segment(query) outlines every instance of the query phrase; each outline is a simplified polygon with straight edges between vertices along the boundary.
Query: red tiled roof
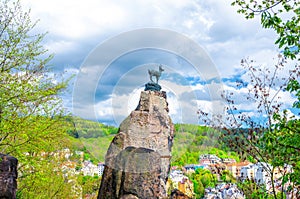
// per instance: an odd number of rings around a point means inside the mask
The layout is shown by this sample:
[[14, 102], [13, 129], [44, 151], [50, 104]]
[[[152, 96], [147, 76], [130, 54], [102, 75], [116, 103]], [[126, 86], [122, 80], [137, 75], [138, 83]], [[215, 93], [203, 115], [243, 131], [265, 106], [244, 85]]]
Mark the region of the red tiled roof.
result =
[[231, 163], [225, 165], [228, 166], [238, 166], [236, 167], [241, 166], [246, 166], [252, 163], [248, 162], [249, 161], [243, 161], [245, 162]]

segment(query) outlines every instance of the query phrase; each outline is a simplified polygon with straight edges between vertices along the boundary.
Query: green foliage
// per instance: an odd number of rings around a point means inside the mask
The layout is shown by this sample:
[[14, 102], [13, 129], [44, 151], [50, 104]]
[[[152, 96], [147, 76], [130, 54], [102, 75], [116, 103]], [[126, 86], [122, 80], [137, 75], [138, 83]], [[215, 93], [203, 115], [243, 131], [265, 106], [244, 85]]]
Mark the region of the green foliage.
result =
[[286, 199], [286, 197], [285, 193], [278, 191], [275, 196], [273, 195], [269, 195], [264, 185], [259, 185], [254, 182], [250, 180], [246, 180], [242, 182], [239, 182], [237, 185], [240, 190], [242, 190], [245, 195], [247, 199], [258, 199], [256, 198], [263, 199], [276, 199], [274, 198], [281, 199]]
[[[294, 102], [293, 107], [298, 108], [299, 110], [300, 106], [300, 83], [296, 80], [294, 79], [290, 81], [287, 86], [287, 90], [292, 93], [295, 93], [295, 95], [297, 98], [298, 99]], [[295, 72], [297, 72], [296, 70]]]
[[103, 162], [105, 161], [105, 156], [109, 146], [114, 136], [115, 135], [106, 135], [108, 136], [104, 136], [95, 138], [86, 138], [82, 137], [80, 138], [76, 138], [70, 137], [70, 148], [74, 151], [83, 151], [85, 155], [84, 159], [86, 160], [90, 160], [94, 163]]
[[173, 142], [171, 165], [182, 166], [189, 164], [198, 164], [199, 156], [203, 154], [213, 154], [218, 156], [222, 158], [232, 158], [238, 160], [240, 159], [236, 153], [232, 152], [225, 148], [221, 149], [217, 149], [220, 147], [219, 141], [220, 131], [217, 131], [209, 127], [202, 126], [189, 124], [175, 124], [174, 127], [175, 131], [174, 144]]
[[99, 162], [104, 162], [105, 160], [105, 156], [110, 144], [114, 137], [113, 135], [109, 135], [109, 136], [94, 138], [80, 138], [81, 143], [85, 146], [85, 150], [84, 151], [90, 154], [90, 155], [89, 159], [93, 161], [92, 162], [96, 163]]
[[195, 198], [200, 198], [204, 197], [204, 193], [205, 189], [202, 183], [200, 182], [202, 181], [192, 180], [193, 184], [194, 184], [194, 188]]
[[254, 182], [250, 180], [245, 180], [245, 181], [237, 183], [238, 188], [245, 194], [246, 198], [251, 199], [258, 199], [256, 198], [262, 199], [266, 199], [270, 197], [267, 193], [265, 186], [260, 186]]
[[234, 152], [228, 151], [229, 152], [216, 148], [211, 148], [208, 154], [212, 154], [217, 156], [222, 159], [224, 159], [228, 158], [235, 159], [238, 163], [240, 160], [240, 159], [238, 155]]
[[296, 58], [300, 51], [300, 42], [299, 44], [300, 36], [300, 30], [299, 26], [300, 20], [300, 2], [295, 0], [271, 0], [273, 1], [265, 0], [260, 1], [248, 0], [236, 0], [231, 4], [239, 6], [238, 13], [244, 14], [247, 19], [251, 19], [256, 16], [260, 16], [261, 22], [263, 28], [273, 29], [277, 33], [278, 37], [275, 43], [279, 48], [283, 48], [285, 56], [292, 59]]
[[209, 170], [203, 169], [195, 169], [197, 170], [193, 173], [189, 175], [189, 179], [193, 182], [194, 186], [194, 191], [196, 198], [201, 198], [204, 196], [204, 192], [205, 188], [210, 187], [215, 187], [217, 182], [217, 180], [216, 176], [212, 174]]
[[[42, 159], [39, 155], [30, 158], [33, 165], [21, 165], [21, 167], [26, 167], [21, 170], [26, 171], [23, 173], [19, 172], [19, 181], [17, 193], [17, 198], [27, 199], [36, 198], [42, 198], [40, 199], [49, 198], [71, 198], [77, 196], [74, 189], [77, 184], [75, 180], [71, 178], [67, 179], [63, 176], [63, 172], [58, 167], [63, 161], [63, 159], [51, 156], [44, 156]], [[37, 165], [36, 161], [39, 161]]]
[[[299, 180], [292, 176], [299, 175], [299, 168], [296, 167], [300, 161], [299, 129], [299, 119], [289, 116], [288, 111], [284, 110], [282, 111], [278, 93], [283, 92], [286, 87], [288, 82], [292, 82], [299, 77], [299, 67], [291, 71], [288, 77], [285, 77], [279, 73], [280, 69], [284, 68], [285, 60], [279, 55], [279, 63], [275, 65], [273, 71], [270, 66], [264, 70], [255, 66], [253, 61], [243, 60], [242, 65], [246, 66], [246, 72], [250, 77], [250, 81], [246, 83], [242, 81], [237, 81], [237, 88], [240, 84], [247, 85], [248, 92], [245, 98], [246, 101], [253, 102], [256, 106], [257, 111], [255, 117], [261, 117], [257, 120], [241, 110], [235, 104], [235, 93], [225, 91], [222, 96], [227, 103], [225, 115], [219, 115], [206, 119], [217, 128], [221, 129], [225, 131], [220, 137], [222, 142], [232, 150], [241, 154], [243, 159], [251, 157], [253, 162], [265, 162], [271, 164], [272, 166], [265, 165], [263, 170], [267, 171], [271, 179], [272, 190], [268, 190], [271, 197], [278, 198], [276, 194], [274, 170], [276, 167], [281, 169], [281, 173], [284, 179], [281, 186], [283, 186], [290, 181], [293, 189], [299, 186]], [[293, 166], [293, 172], [288, 174], [285, 170], [287, 164]], [[290, 87], [297, 90], [297, 82]], [[273, 94], [271, 90], [278, 90]], [[284, 196], [282, 192], [280, 197]]]
[[101, 180], [101, 177], [95, 176], [86, 176], [80, 175], [77, 180], [82, 188], [82, 194], [84, 197], [88, 195], [93, 195], [95, 196], [99, 189]]
[[[256, 15], [260, 14], [262, 27], [272, 29], [277, 33], [278, 37], [275, 42], [283, 51], [285, 57], [292, 59], [296, 59], [300, 51], [300, 30], [299, 26], [300, 18], [300, 2], [295, 0], [280, 0], [270, 1], [264, 0], [258, 3], [252, 0], [248, 1], [240, 0], [236, 0], [231, 4], [240, 6], [238, 12], [246, 15], [246, 18], [252, 18]], [[261, 137], [258, 140], [258, 145], [256, 146], [267, 152], [262, 157], [269, 161], [274, 166], [280, 166], [284, 168], [286, 164], [292, 165], [294, 170], [292, 173], [284, 174], [282, 186], [289, 181], [293, 183], [291, 188], [297, 187], [299, 191], [300, 180], [293, 176], [299, 176], [299, 172], [300, 152], [300, 147], [298, 142], [299, 138], [300, 123], [298, 119], [289, 116], [288, 112], [284, 109], [283, 114], [279, 114], [278, 111], [272, 113], [268, 113], [271, 122], [269, 122], [269, 129], [263, 132]], [[295, 77], [290, 78], [286, 88], [289, 92], [294, 93], [297, 98], [293, 105], [294, 108], [300, 108], [300, 102], [299, 65], [298, 62], [292, 72]], [[274, 194], [274, 184], [273, 187], [273, 198], [284, 198], [284, 193]], [[263, 104], [268, 107], [271, 103], [267, 101]], [[298, 61], [300, 60], [298, 56]]]
[[33, 36], [28, 34], [34, 26], [31, 22], [27, 13], [23, 13], [18, 2], [11, 2], [5, 1], [0, 3], [0, 16], [1, 20], [0, 33], [0, 85], [0, 140], [1, 151], [12, 154], [17, 153], [20, 148], [27, 149], [24, 151], [30, 152], [31, 148], [44, 150], [48, 147], [53, 147], [48, 143], [56, 137], [63, 137], [64, 131], [57, 130], [64, 124], [62, 117], [63, 111], [61, 107], [61, 101], [57, 96], [66, 87], [66, 82], [53, 84], [53, 78], [47, 76], [46, 63], [52, 58], [41, 59], [41, 56], [46, 52], [40, 45], [43, 35], [38, 34]]
[[57, 164], [49, 164], [50, 158], [46, 160], [41, 157], [43, 153], [46, 154], [64, 148], [68, 143], [66, 131], [69, 126], [66, 122], [64, 116], [64, 112], [59, 94], [64, 90], [67, 85], [67, 81], [57, 81], [59, 77], [51, 75], [47, 69], [47, 65], [52, 56], [47, 56], [46, 51], [41, 44], [44, 34], [32, 34], [32, 30], [36, 25], [30, 21], [29, 12], [23, 12], [20, 5], [19, 1], [11, 1], [5, 0], [0, 2], [0, 96], [0, 152], [12, 155], [18, 158], [20, 166], [19, 169], [20, 176], [18, 186], [18, 194], [25, 198], [49, 198], [54, 197], [63, 198], [67, 189], [71, 188], [64, 185], [64, 180]]
[[113, 135], [118, 133], [118, 128], [112, 126], [108, 126], [98, 122], [84, 119], [77, 117], [68, 117], [67, 120], [72, 126], [73, 127], [68, 130], [69, 135], [70, 135], [76, 138], [95, 138], [102, 137], [110, 135]]
[[[300, 178], [299, 180], [300, 172], [300, 142], [299, 144], [300, 136], [300, 119], [295, 119], [295, 116], [290, 117], [287, 113], [287, 111], [284, 111], [283, 115], [276, 114], [275, 113], [273, 117], [276, 123], [273, 125], [274, 129], [273, 131], [269, 131], [264, 134], [263, 138], [267, 144], [265, 144], [265, 150], [275, 155], [270, 162], [272, 166], [276, 166], [285, 169], [287, 168], [287, 164], [293, 166], [293, 172], [289, 173], [286, 173], [283, 177], [282, 183], [283, 185], [291, 181], [290, 189], [297, 188], [300, 193]], [[283, 198], [283, 192], [281, 196]], [[281, 198], [276, 196], [275, 198]]]
[[[278, 37], [275, 43], [284, 50], [284, 55], [288, 58], [294, 59], [299, 55], [300, 49], [300, 30], [299, 26], [300, 18], [300, 1], [281, 1], [283, 0], [269, 1], [265, 0], [258, 3], [252, 0], [248, 2], [241, 0], [237, 0], [231, 4], [240, 6], [239, 12], [245, 14], [247, 18], [252, 18], [256, 15], [260, 14], [262, 27], [272, 29], [277, 33]], [[277, 113], [273, 114], [273, 119], [277, 122], [274, 126], [275, 131], [269, 131], [261, 138], [266, 141], [265, 147], [267, 151], [272, 151], [277, 154], [276, 158], [272, 159], [272, 163], [275, 165], [283, 165], [284, 162], [288, 164], [289, 163], [295, 165], [295, 160], [294, 155], [299, 156], [299, 146], [296, 141], [298, 139], [299, 125], [299, 120], [287, 117], [287, 112], [282, 116]], [[287, 90], [295, 94], [298, 100], [294, 102], [293, 107], [300, 108], [300, 85], [297, 78], [291, 78], [287, 85]], [[295, 68], [292, 72], [299, 75], [299, 66], [297, 63]], [[286, 156], [291, 157], [290, 161], [287, 160]]]
[[223, 171], [222, 171], [221, 175], [221, 179], [223, 182], [230, 183], [236, 183], [236, 179], [232, 174], [230, 171], [226, 170], [225, 170]]

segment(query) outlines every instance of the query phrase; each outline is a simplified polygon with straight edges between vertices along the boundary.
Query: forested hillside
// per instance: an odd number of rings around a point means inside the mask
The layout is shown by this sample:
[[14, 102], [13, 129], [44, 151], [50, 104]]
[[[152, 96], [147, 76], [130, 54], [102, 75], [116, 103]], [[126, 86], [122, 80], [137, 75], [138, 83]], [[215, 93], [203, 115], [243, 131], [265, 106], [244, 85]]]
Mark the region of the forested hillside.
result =
[[68, 117], [67, 120], [68, 121], [72, 124], [70, 125], [74, 128], [69, 129], [68, 133], [73, 137], [78, 138], [96, 138], [101, 137], [108, 136], [112, 134], [116, 134], [118, 130], [118, 128], [111, 126], [105, 125], [101, 123], [89, 120], [87, 120], [77, 117]]
[[172, 151], [172, 165], [177, 165], [182, 166], [186, 164], [194, 164], [198, 163], [199, 155], [204, 154], [214, 154], [221, 158], [232, 158], [238, 160], [240, 160], [236, 153], [230, 152], [217, 141], [221, 133], [209, 127], [202, 126], [189, 124], [175, 124], [175, 134]]
[[[222, 158], [233, 158], [238, 160], [238, 156], [233, 152], [227, 152], [218, 142], [218, 137], [220, 136], [220, 132], [208, 127], [189, 124], [175, 124], [175, 133], [172, 151], [172, 165], [177, 165], [182, 166], [186, 164], [194, 164], [198, 162], [199, 155], [204, 154], [215, 154]], [[118, 131], [118, 128], [102, 124], [94, 121], [86, 120], [76, 117], [72, 118], [68, 118], [68, 121], [72, 122], [74, 128], [69, 130], [69, 134], [73, 136], [72, 145], [74, 150], [80, 150], [86, 152], [86, 159], [90, 159], [94, 162], [104, 162], [105, 155], [110, 143], [115, 135]]]
[[85, 159], [88, 159], [95, 163], [100, 162], [104, 162], [104, 158], [109, 145], [112, 140], [114, 136], [118, 131], [118, 128], [112, 126], [108, 126], [101, 123], [95, 121], [87, 120], [77, 117], [68, 117], [67, 120], [70, 124], [71, 128], [68, 130], [68, 134], [72, 137], [70, 138], [71, 142], [71, 146], [73, 150], [77, 150], [85, 152]]

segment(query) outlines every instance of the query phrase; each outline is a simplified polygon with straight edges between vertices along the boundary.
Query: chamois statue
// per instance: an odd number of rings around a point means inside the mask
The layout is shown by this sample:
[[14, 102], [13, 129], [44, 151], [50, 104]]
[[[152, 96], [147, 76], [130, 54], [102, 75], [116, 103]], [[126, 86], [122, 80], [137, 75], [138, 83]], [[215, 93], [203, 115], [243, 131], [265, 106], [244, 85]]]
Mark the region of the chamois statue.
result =
[[152, 78], [154, 75], [156, 78], [156, 82], [157, 84], [159, 79], [161, 75], [161, 74], [164, 70], [160, 64], [159, 69], [159, 71], [153, 70], [148, 69], [148, 71], [150, 78], [151, 82], [154, 82]]

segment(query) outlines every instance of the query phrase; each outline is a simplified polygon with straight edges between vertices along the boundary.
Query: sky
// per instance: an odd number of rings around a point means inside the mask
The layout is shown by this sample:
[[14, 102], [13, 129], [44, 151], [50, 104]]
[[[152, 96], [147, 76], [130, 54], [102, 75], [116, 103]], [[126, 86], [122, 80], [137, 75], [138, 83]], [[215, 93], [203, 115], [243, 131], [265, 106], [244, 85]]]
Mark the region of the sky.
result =
[[[160, 64], [165, 69], [159, 82], [163, 90], [167, 92], [167, 99], [170, 110], [170, 115], [174, 123], [200, 123], [197, 113], [198, 109], [212, 113], [221, 113], [224, 109], [224, 103], [220, 96], [223, 89], [235, 93], [235, 104], [250, 115], [255, 115], [256, 105], [243, 99], [247, 92], [248, 84], [240, 88], [232, 87], [238, 79], [250, 81], [241, 64], [241, 59], [247, 58], [255, 60], [255, 64], [262, 68], [274, 65], [280, 50], [273, 44], [277, 37], [273, 31], [261, 28], [259, 18], [252, 20], [245, 20], [243, 16], [236, 13], [237, 8], [231, 6], [229, 0], [211, 0], [207, 1], [183, 0], [85, 0], [57, 0], [47, 1], [21, 0], [23, 7], [31, 9], [31, 18], [39, 21], [34, 31], [39, 32], [48, 32], [42, 44], [54, 55], [51, 65], [54, 73], [65, 72], [66, 76], [75, 75], [69, 87], [69, 91], [62, 96], [67, 109], [75, 115], [88, 119], [96, 120], [109, 125], [119, 125], [138, 104], [139, 96], [146, 83], [150, 81], [148, 75], [148, 69], [157, 69]], [[278, 101], [283, 103], [283, 108], [290, 107], [295, 98], [286, 92], [280, 92]], [[272, 93], [277, 93], [276, 88]]]

